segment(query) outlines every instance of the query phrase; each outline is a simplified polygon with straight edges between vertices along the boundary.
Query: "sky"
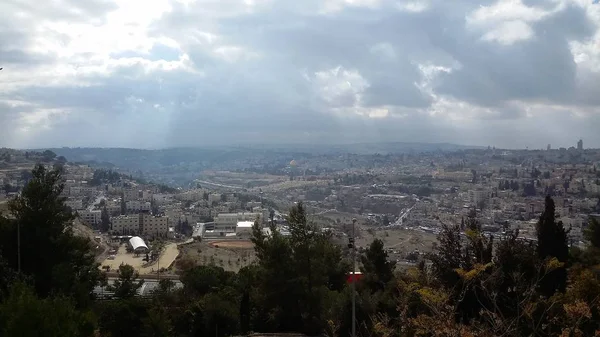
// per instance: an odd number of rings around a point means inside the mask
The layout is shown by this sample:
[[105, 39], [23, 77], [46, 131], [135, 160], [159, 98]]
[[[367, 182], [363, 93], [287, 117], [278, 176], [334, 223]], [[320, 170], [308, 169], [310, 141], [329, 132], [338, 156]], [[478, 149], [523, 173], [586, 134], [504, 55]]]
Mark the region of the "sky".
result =
[[600, 5], [591, 0], [413, 0], [84, 0], [4, 0], [0, 2], [0, 80], [0, 146], [22, 148], [75, 146], [155, 148], [256, 143], [290, 143], [329, 144], [369, 142], [441, 142], [514, 148], [573, 147], [580, 138], [586, 147], [600, 147]]

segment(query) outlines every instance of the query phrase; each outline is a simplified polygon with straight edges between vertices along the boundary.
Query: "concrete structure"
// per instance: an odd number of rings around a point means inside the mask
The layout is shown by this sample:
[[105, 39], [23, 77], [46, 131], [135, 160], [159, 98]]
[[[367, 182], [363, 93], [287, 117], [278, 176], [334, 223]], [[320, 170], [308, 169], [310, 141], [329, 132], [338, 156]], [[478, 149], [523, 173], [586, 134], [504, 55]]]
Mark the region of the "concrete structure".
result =
[[258, 219], [261, 223], [263, 218], [263, 213], [243, 212], [237, 213], [222, 213], [218, 214], [215, 218], [214, 225], [210, 227], [206, 225], [206, 228], [212, 230], [217, 235], [224, 235], [224, 233], [233, 233], [237, 232], [238, 223], [243, 222], [248, 222], [252, 223]]
[[149, 250], [143, 239], [137, 236], [133, 237], [129, 240], [129, 245], [133, 250], [134, 252], [138, 254], [143, 253], [147, 253]]
[[65, 200], [65, 205], [69, 207], [73, 210], [79, 210], [84, 208], [83, 206], [82, 199], [76, 198], [67, 198], [69, 199]]
[[140, 233], [144, 235], [153, 236], [158, 237], [158, 236], [162, 237], [168, 235], [169, 225], [169, 216], [159, 215], [155, 216], [148, 213], [140, 213]]
[[490, 192], [484, 189], [478, 189], [474, 190], [470, 190], [469, 193], [469, 199], [472, 204], [477, 205], [481, 202], [486, 202], [490, 197]]
[[254, 223], [255, 222], [249, 221], [241, 221], [237, 223], [236, 228], [236, 234], [239, 236], [251, 236], [252, 234], [252, 227]]
[[149, 202], [140, 201], [136, 200], [128, 200], [130, 201], [126, 201], [126, 208], [127, 212], [132, 213], [137, 213], [151, 210], [151, 203]]
[[69, 195], [73, 197], [85, 196], [89, 196], [93, 195], [96, 190], [92, 187], [84, 186], [74, 186], [69, 188]]
[[219, 202], [221, 199], [221, 194], [215, 193], [211, 193], [210, 195], [209, 193], [208, 200], [209, 204], [212, 204], [214, 202]]
[[137, 215], [123, 215], [111, 218], [112, 223], [111, 232], [121, 234], [138, 234], [140, 231], [140, 216], [136, 214]]
[[136, 189], [124, 189], [122, 192], [124, 197], [126, 201], [133, 200], [138, 200], [140, 197], [140, 191]]
[[91, 210], [83, 209], [85, 210], [81, 210], [77, 211], [79, 218], [84, 222], [90, 226], [95, 226], [95, 225], [100, 223], [101, 221], [101, 210]]
[[168, 194], [154, 194], [153, 193], [152, 198], [157, 205], [163, 205], [168, 204], [172, 202], [172, 195]]

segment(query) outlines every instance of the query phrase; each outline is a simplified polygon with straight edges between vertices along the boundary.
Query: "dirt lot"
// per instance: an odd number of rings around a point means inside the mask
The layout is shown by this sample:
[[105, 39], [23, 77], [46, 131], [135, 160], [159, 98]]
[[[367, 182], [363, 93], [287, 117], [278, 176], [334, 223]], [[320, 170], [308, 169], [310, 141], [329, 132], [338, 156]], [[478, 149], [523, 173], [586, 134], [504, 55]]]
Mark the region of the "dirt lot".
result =
[[437, 244], [437, 237], [435, 234], [427, 233], [421, 231], [405, 229], [390, 229], [386, 230], [381, 230], [377, 231], [373, 230], [361, 230], [360, 235], [357, 239], [357, 247], [366, 247], [376, 238], [380, 239], [384, 242], [384, 246], [388, 251], [388, 255], [390, 259], [401, 260], [405, 259], [407, 254], [417, 250], [421, 253], [427, 253], [431, 252], [434, 244]]
[[105, 259], [102, 263], [102, 267], [109, 266], [111, 271], [116, 271], [121, 264], [129, 264], [142, 275], [149, 274], [157, 272], [158, 266], [161, 268], [168, 268], [175, 260], [179, 252], [177, 245], [174, 243], [170, 243], [165, 246], [158, 261], [148, 265], [142, 260], [145, 255], [144, 254], [136, 255], [132, 253], [128, 253], [126, 250], [126, 244], [122, 244], [119, 248], [114, 260]]
[[[211, 241], [197, 242], [180, 247], [181, 251], [181, 259], [191, 259], [198, 265], [207, 265], [213, 263], [224, 268], [225, 270], [237, 272], [241, 268], [250, 264], [255, 260], [253, 244], [248, 240], [225, 240], [221, 241]], [[174, 264], [177, 268], [177, 263]]]
[[[239, 269], [252, 263], [255, 259], [253, 246], [251, 242], [247, 240], [221, 240], [219, 241], [211, 241], [197, 242], [180, 247], [181, 255], [181, 260], [193, 261], [198, 265], [207, 265], [213, 263], [224, 268], [225, 270], [237, 272]], [[376, 238], [381, 239], [388, 250], [389, 258], [395, 260], [403, 260], [407, 254], [416, 250], [424, 253], [431, 252], [433, 244], [437, 242], [437, 238], [435, 234], [425, 233], [420, 231], [410, 230], [393, 229], [377, 231], [362, 229], [358, 229], [357, 242], [357, 247], [366, 247]], [[347, 244], [347, 237], [343, 238], [339, 237], [336, 241], [341, 244]], [[178, 262], [174, 263], [174, 270], [177, 271]]]

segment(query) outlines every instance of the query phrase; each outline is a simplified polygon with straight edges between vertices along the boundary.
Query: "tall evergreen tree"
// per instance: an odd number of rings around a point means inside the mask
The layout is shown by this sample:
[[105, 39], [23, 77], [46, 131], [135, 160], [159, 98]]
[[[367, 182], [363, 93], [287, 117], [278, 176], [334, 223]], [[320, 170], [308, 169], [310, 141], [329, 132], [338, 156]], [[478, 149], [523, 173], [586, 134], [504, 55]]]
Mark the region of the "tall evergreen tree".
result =
[[127, 209], [126, 204], [124, 193], [121, 193], [120, 204], [121, 211], [121, 215], [125, 215], [127, 213]]
[[384, 290], [386, 284], [392, 280], [394, 276], [395, 262], [388, 260], [388, 255], [384, 248], [384, 244], [382, 240], [376, 238], [368, 247], [365, 253], [365, 255], [361, 256], [361, 260], [362, 264], [361, 271], [364, 275], [367, 286], [374, 292]]
[[460, 230], [459, 226], [455, 226], [443, 224], [442, 229], [438, 236], [439, 245], [436, 252], [431, 255], [432, 266], [434, 271], [442, 283], [448, 287], [453, 287], [459, 279], [458, 275], [455, 270], [462, 266], [462, 262], [463, 245], [461, 239]]
[[37, 294], [42, 297], [55, 293], [73, 296], [79, 305], [90, 300], [93, 287], [100, 281], [101, 274], [92, 251], [90, 239], [73, 235], [72, 228], [73, 215], [68, 207], [64, 204], [65, 198], [60, 196], [64, 188], [60, 171], [47, 169], [42, 165], [36, 165], [32, 172], [32, 178], [18, 197], [9, 202], [9, 209], [15, 219], [1, 229], [0, 238], [0, 250], [4, 252], [16, 252], [9, 255], [5, 254], [8, 265], [16, 271], [19, 266], [16, 241], [18, 232], [20, 232], [20, 262], [21, 272], [25, 275], [31, 277]]
[[585, 230], [584, 232], [584, 236], [587, 241], [588, 241], [590, 246], [596, 249], [600, 249], [600, 223], [597, 219], [593, 218], [592, 217], [589, 221], [588, 226]]
[[549, 297], [557, 291], [564, 292], [566, 288], [567, 275], [566, 266], [569, 254], [568, 240], [567, 233], [561, 221], [556, 222], [555, 215], [555, 205], [553, 199], [547, 195], [545, 202], [545, 207], [544, 211], [541, 215], [536, 227], [538, 243], [537, 244], [537, 253], [539, 258], [543, 260], [548, 260], [554, 258], [564, 265], [559, 267], [555, 266], [548, 266], [546, 271], [548, 274], [540, 281], [540, 292]]
[[108, 232], [110, 229], [110, 219], [106, 205], [103, 206], [101, 213], [101, 223], [100, 230], [103, 232]]

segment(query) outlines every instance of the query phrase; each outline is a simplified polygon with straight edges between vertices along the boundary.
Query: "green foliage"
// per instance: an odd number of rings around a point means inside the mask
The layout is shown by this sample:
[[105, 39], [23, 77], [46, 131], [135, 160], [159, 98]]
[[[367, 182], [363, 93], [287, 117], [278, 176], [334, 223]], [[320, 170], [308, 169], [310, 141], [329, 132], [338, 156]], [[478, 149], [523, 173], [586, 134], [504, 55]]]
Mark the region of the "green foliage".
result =
[[93, 176], [91, 180], [87, 183], [92, 186], [98, 186], [102, 184], [113, 184], [118, 182], [122, 179], [122, 175], [117, 172], [110, 170], [101, 169], [97, 169], [93, 171]]
[[348, 264], [343, 262], [340, 247], [332, 243], [329, 236], [321, 231], [313, 224], [307, 221], [304, 206], [300, 202], [291, 209], [287, 220], [291, 234], [288, 238], [281, 235], [273, 223], [270, 227], [270, 234], [266, 236], [256, 222], [253, 231], [253, 235], [258, 263], [256, 304], [262, 310], [257, 320], [262, 331], [297, 331], [311, 333], [321, 332], [326, 323], [326, 300], [330, 291], [338, 291], [343, 287], [345, 274], [348, 270]]
[[144, 323], [148, 316], [148, 311], [149, 303], [132, 298], [102, 303], [99, 309], [100, 312], [98, 326], [100, 332], [102, 336], [110, 337], [127, 336], [139, 336], [140, 332], [144, 330]]
[[76, 309], [74, 303], [66, 298], [60, 297], [41, 299], [36, 296], [33, 289], [23, 283], [17, 282], [11, 286], [7, 299], [0, 304], [0, 336], [41, 336], [56, 337], [89, 336], [93, 333], [94, 325], [93, 317], [89, 312]]
[[[150, 299], [135, 296], [142, 283], [131, 266], [120, 266], [118, 279], [108, 288], [115, 292], [115, 300], [91, 303], [90, 290], [102, 277], [90, 251], [89, 241], [73, 236], [70, 230], [72, 215], [61, 198], [60, 172], [37, 166], [21, 196], [9, 204], [13, 218], [0, 217], [0, 282], [0, 336], [91, 336], [96, 328], [100, 336], [228, 336], [251, 332], [301, 332], [311, 335], [348, 336], [351, 328], [351, 290], [345, 282], [350, 266], [346, 258], [348, 251], [333, 243], [331, 237], [308, 220], [303, 204], [299, 203], [291, 209], [287, 218], [290, 235], [285, 237], [272, 221], [266, 230], [257, 222], [252, 230], [257, 261], [235, 274], [215, 265], [189, 267], [181, 275], [182, 288], [176, 288], [170, 280], [163, 279]], [[443, 225], [437, 251], [431, 255], [431, 268], [424, 261], [418, 267], [399, 272], [395, 270], [395, 263], [389, 260], [382, 241], [374, 240], [360, 257], [364, 277], [356, 286], [357, 333], [361, 336], [600, 336], [600, 274], [598, 268], [598, 224], [592, 222], [586, 232], [589, 248], [568, 251], [565, 228], [554, 217], [553, 199], [547, 198], [545, 210], [538, 224], [538, 243], [521, 240], [518, 232], [509, 233], [496, 242], [483, 235], [476, 213], [472, 212], [460, 226]], [[21, 274], [17, 274], [16, 244], [17, 227], [21, 229], [23, 247], [40, 247], [33, 252], [23, 250]]]
[[[555, 208], [554, 201], [548, 195], [545, 200], [545, 209], [540, 218], [536, 227], [538, 240], [537, 249], [538, 257], [541, 259], [555, 258], [560, 262], [567, 263], [569, 255], [568, 240], [567, 235], [568, 231], [564, 229], [562, 222], [556, 222], [555, 217]], [[542, 293], [547, 296], [551, 296], [557, 291], [564, 292], [566, 288], [567, 274], [566, 266], [551, 271], [545, 276], [540, 285]]]
[[[0, 252], [18, 252], [16, 241], [18, 230], [20, 228], [21, 254], [21, 272], [31, 278], [37, 294], [44, 298], [52, 293], [72, 296], [79, 305], [89, 302], [91, 291], [100, 279], [101, 273], [94, 258], [89, 239], [73, 235], [71, 227], [74, 216], [64, 203], [64, 198], [60, 196], [63, 188], [60, 170], [47, 170], [43, 165], [37, 165], [32, 172], [32, 177], [19, 196], [9, 202], [9, 209], [15, 221], [4, 221], [0, 230]], [[14, 270], [18, 269], [17, 254], [5, 255], [8, 266]]]
[[108, 211], [105, 205], [104, 206], [101, 211], [101, 217], [100, 230], [103, 232], [108, 232], [110, 229], [111, 224], [110, 221], [110, 215], [109, 217]]
[[114, 292], [114, 297], [121, 299], [130, 299], [134, 297], [139, 289], [143, 286], [144, 282], [143, 280], [138, 280], [138, 274], [131, 265], [120, 265], [118, 272], [118, 277], [112, 285], [107, 286], [107, 290]]
[[361, 260], [362, 264], [361, 271], [364, 275], [365, 280], [364, 281], [372, 292], [384, 290], [386, 286], [394, 277], [395, 261], [388, 261], [388, 255], [384, 248], [384, 243], [379, 239], [375, 239], [368, 247], [365, 253], [365, 255], [361, 256]]
[[596, 249], [600, 249], [600, 222], [595, 218], [590, 218], [589, 223], [587, 228], [585, 229], [584, 234], [585, 239], [589, 242], [590, 246]]

